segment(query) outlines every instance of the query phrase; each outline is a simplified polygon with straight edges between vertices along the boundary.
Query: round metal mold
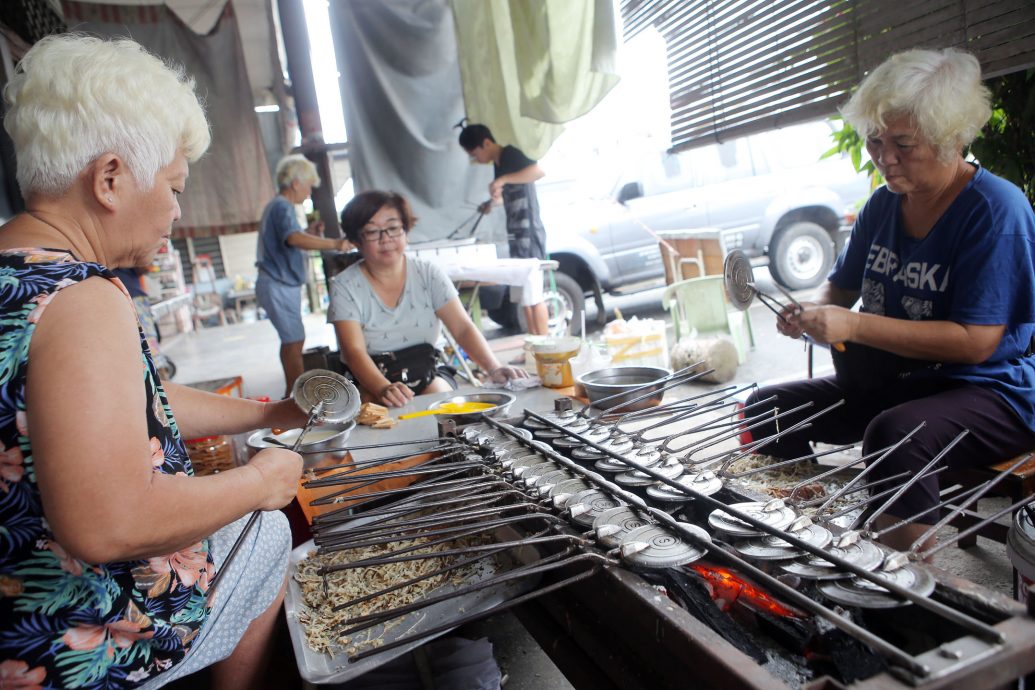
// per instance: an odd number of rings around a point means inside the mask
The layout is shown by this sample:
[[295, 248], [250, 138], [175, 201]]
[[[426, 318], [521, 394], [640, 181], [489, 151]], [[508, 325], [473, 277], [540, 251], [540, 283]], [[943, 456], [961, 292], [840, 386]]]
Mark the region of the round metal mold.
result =
[[[908, 600], [900, 598], [878, 584], [856, 577], [821, 583], [818, 587], [827, 598], [836, 603], [846, 606], [865, 608], [893, 608], [910, 604]], [[935, 579], [927, 569], [916, 564], [909, 564], [891, 571], [878, 571], [876, 574], [899, 586], [909, 590], [921, 596], [929, 596], [935, 590]]]
[[628, 437], [623, 435], [609, 439], [599, 443], [600, 449], [605, 452], [614, 453], [621, 455], [632, 454], [634, 447], [633, 441]]
[[552, 411], [540, 416], [549, 422], [563, 427], [567, 423], [574, 421], [577, 417], [576, 413], [571, 410], [566, 410], [568, 411], [560, 412]]
[[583, 442], [577, 439], [566, 435], [561, 435], [552, 442], [553, 447], [562, 452], [569, 452], [583, 445]]
[[[544, 461], [544, 456], [527, 450], [524, 454], [517, 454], [508, 456], [499, 462], [504, 470], [510, 470], [516, 462], [522, 461], [523, 464], [518, 466], [529, 466]], [[527, 462], [525, 461], [534, 461], [535, 462]]]
[[525, 469], [545, 462], [544, 456], [537, 454], [532, 454], [516, 459], [509, 464], [506, 469], [517, 476], [524, 473]]
[[[781, 569], [788, 573], [807, 579], [825, 580], [830, 579], [840, 579], [851, 577], [851, 573], [840, 569], [834, 564], [820, 557], [808, 555], [781, 565]], [[884, 553], [881, 548], [871, 541], [863, 539], [844, 547], [831, 546], [824, 550], [833, 556], [838, 557], [868, 571], [876, 570], [884, 560]]]
[[535, 418], [529, 417], [525, 417], [520, 423], [522, 428], [529, 430], [540, 430], [550, 428], [548, 425]]
[[596, 534], [597, 541], [602, 545], [608, 548], [617, 548], [625, 534], [634, 529], [650, 523], [630, 506], [622, 505], [603, 511], [593, 522], [592, 527]]
[[594, 443], [601, 443], [607, 441], [612, 438], [612, 428], [607, 426], [596, 426], [596, 427], [588, 430], [581, 434], [584, 438]]
[[486, 435], [490, 428], [487, 424], [481, 423], [474, 423], [476, 424], [469, 425], [459, 430], [459, 437], [465, 441], [477, 444], [478, 437], [482, 435]]
[[[729, 508], [739, 511], [776, 529], [782, 529], [788, 526], [797, 516], [794, 510], [777, 499], [769, 502], [747, 502], [729, 505]], [[715, 530], [732, 536], [746, 538], [764, 534], [752, 526], [721, 509], [717, 509], [708, 516], [709, 525]]]
[[574, 417], [560, 424], [567, 430], [567, 431], [580, 434], [587, 431], [591, 428], [592, 424], [589, 420], [583, 417]]
[[501, 461], [509, 457], [513, 457], [517, 455], [526, 454], [532, 452], [527, 446], [517, 441], [512, 441], [495, 445], [487, 446], [481, 446], [488, 456]]
[[548, 443], [544, 441], [532, 439], [530, 442], [533, 447], [537, 450], [544, 453], [549, 453], [554, 452], [553, 447]]
[[[722, 481], [711, 470], [699, 473], [687, 473], [676, 477], [674, 481], [702, 495], [711, 495], [722, 489]], [[692, 496], [678, 491], [666, 484], [659, 482], [647, 489], [647, 495], [654, 500], [666, 502], [685, 502], [693, 500]]]
[[623, 504], [619, 500], [600, 490], [591, 488], [574, 495], [565, 505], [565, 509], [569, 511], [574, 522], [581, 526], [588, 528], [603, 511]]
[[308, 413], [317, 405], [322, 404], [319, 418], [327, 422], [343, 422], [355, 419], [361, 404], [359, 391], [353, 383], [340, 374], [328, 370], [314, 369], [305, 372], [296, 379], [292, 387], [292, 398], [301, 409]]
[[546, 429], [541, 429], [532, 432], [533, 438], [536, 440], [550, 443], [564, 436], [564, 433], [551, 428]]
[[539, 476], [535, 484], [536, 487], [541, 489], [543, 487], [552, 486], [559, 483], [573, 478], [573, 475], [565, 469], [559, 469], [554, 472], [550, 472]]
[[614, 480], [619, 485], [624, 487], [635, 488], [647, 487], [651, 485], [656, 481], [652, 478], [637, 472], [623, 472], [615, 475]]
[[527, 467], [520, 475], [520, 478], [529, 484], [534, 484], [536, 479], [544, 475], [561, 469], [562, 468], [552, 461], [546, 461], [535, 465]]
[[573, 496], [580, 492], [590, 488], [589, 484], [584, 480], [580, 478], [574, 478], [561, 481], [552, 486], [549, 491], [549, 496], [552, 498], [556, 496], [564, 494]]
[[571, 451], [571, 457], [575, 460], [581, 462], [594, 462], [604, 458], [605, 454], [592, 448], [579, 446]]
[[[620, 540], [619, 549], [647, 544], [646, 548], [622, 555], [623, 560], [631, 565], [647, 568], [659, 568], [674, 567], [687, 564], [697, 560], [704, 554], [704, 550], [686, 541], [658, 524], [648, 524], [630, 531]], [[707, 543], [711, 543], [707, 533], [699, 527], [690, 523], [680, 523], [681, 526], [700, 536]]]
[[[761, 561], [784, 560], [789, 560], [802, 556], [802, 551], [792, 544], [777, 536], [769, 534], [739, 541], [733, 546], [739, 553], [747, 558]], [[825, 548], [830, 545], [833, 539], [832, 533], [824, 527], [814, 524], [810, 524], [802, 529], [790, 533], [795, 537], [804, 541], [817, 548]]]
[[638, 467], [645, 467], [652, 468], [657, 466], [663, 461], [660, 453], [649, 452], [644, 454], [630, 452], [622, 453], [622, 459], [614, 458], [610, 456], [606, 456], [595, 463], [595, 468], [604, 472], [620, 472], [633, 471]]
[[[655, 477], [642, 471], [636, 470], [632, 470], [619, 474], [615, 478], [616, 482], [623, 485], [633, 487], [650, 487], [659, 482]], [[668, 479], [674, 480], [682, 474], [683, 470], [682, 465], [677, 462], [668, 462], [649, 469]]]
[[726, 256], [724, 263], [724, 285], [727, 296], [731, 305], [742, 311], [749, 307], [754, 297], [754, 291], [752, 287], [754, 280], [753, 269], [750, 260], [743, 251], [735, 249], [730, 251]]

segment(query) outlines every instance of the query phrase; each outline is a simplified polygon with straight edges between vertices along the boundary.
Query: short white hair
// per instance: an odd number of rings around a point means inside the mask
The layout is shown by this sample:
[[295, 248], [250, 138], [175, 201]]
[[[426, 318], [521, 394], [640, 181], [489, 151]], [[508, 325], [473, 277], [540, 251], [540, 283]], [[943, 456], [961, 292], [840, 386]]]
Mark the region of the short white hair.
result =
[[13, 141], [17, 160], [17, 178], [24, 198], [36, 193], [54, 197], [66, 193], [80, 173], [99, 156], [109, 152], [122, 158], [136, 182], [144, 189], [151, 189], [158, 171], [172, 162], [180, 149], [191, 163], [203, 154], [211, 143], [208, 123], [195, 92], [194, 80], [186, 75], [181, 67], [167, 64], [130, 39], [107, 40], [76, 33], [47, 36], [36, 43], [21, 60], [3, 93], [9, 108], [3, 123]]
[[909, 116], [915, 124], [919, 135], [934, 147], [942, 161], [950, 162], [962, 148], [970, 144], [990, 117], [989, 91], [982, 82], [980, 64], [972, 54], [952, 48], [940, 50], [913, 49], [892, 55], [865, 78], [849, 101], [841, 110], [844, 119], [865, 137], [884, 130], [889, 118]]
[[320, 178], [316, 166], [302, 154], [291, 154], [282, 158], [277, 164], [275, 176], [279, 190], [287, 189], [296, 181], [303, 183], [310, 183], [315, 187], [319, 186]]

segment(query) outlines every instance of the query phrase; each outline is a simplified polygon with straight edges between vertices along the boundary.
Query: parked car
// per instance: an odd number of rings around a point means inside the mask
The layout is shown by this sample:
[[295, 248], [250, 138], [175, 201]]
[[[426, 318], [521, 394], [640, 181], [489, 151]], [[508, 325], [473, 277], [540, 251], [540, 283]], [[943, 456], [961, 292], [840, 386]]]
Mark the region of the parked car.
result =
[[819, 158], [832, 145], [830, 121], [816, 121], [675, 153], [661, 153], [639, 157], [601, 194], [579, 195], [571, 181], [546, 179], [537, 186], [550, 257], [560, 262], [550, 297], [551, 319], [565, 318], [578, 325], [586, 294], [594, 295], [602, 315], [602, 295], [658, 286], [665, 278], [657, 231], [709, 228], [721, 229], [726, 250], [740, 248], [759, 265], [767, 263], [774, 279], [789, 290], [808, 288], [821, 284], [833, 265], [845, 214], [868, 195], [868, 183], [846, 157]]

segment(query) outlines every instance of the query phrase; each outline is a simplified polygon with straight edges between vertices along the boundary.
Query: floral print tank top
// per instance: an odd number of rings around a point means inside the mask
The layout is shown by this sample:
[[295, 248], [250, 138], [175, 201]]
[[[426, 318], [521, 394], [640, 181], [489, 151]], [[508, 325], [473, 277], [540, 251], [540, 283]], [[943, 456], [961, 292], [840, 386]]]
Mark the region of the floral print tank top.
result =
[[[172, 667], [182, 659], [209, 614], [204, 597], [214, 570], [207, 540], [173, 554], [126, 562], [93, 564], [73, 559], [50, 533], [35, 476], [25, 403], [26, 374], [30, 340], [45, 308], [59, 291], [96, 275], [107, 278], [126, 291], [109, 270], [99, 264], [80, 262], [65, 251], [21, 249], [0, 252], [0, 687], [131, 688]], [[145, 339], [141, 331], [142, 373], [148, 403], [145, 410], [151, 450], [150, 461], [155, 472], [194, 474]]]

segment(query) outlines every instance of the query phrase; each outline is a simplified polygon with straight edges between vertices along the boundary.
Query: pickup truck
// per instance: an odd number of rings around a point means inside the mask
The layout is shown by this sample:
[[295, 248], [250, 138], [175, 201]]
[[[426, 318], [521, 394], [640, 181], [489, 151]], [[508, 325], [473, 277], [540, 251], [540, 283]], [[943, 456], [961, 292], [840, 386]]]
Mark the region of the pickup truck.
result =
[[[865, 174], [857, 173], [847, 157], [820, 158], [832, 145], [830, 121], [816, 121], [675, 153], [659, 152], [634, 158], [610, 186], [598, 194], [578, 193], [572, 181], [544, 179], [537, 185], [550, 258], [559, 262], [559, 270], [546, 281], [552, 322], [566, 318], [577, 330], [587, 294], [597, 301], [599, 315], [604, 315], [602, 296], [606, 293], [626, 293], [663, 284], [664, 272], [657, 231], [709, 228], [721, 230], [726, 251], [739, 247], [758, 265], [768, 263], [773, 279], [792, 291], [821, 284], [832, 267], [847, 217], [870, 192]], [[508, 317], [502, 309], [489, 311], [495, 321], [504, 322]]]

